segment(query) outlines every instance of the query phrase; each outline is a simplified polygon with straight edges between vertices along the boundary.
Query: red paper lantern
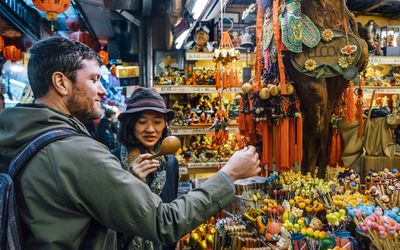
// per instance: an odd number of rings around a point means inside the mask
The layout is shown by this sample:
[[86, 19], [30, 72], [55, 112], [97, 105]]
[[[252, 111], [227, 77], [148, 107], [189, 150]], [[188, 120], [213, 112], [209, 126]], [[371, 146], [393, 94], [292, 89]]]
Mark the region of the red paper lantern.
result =
[[100, 50], [99, 44], [94, 40], [90, 34], [91, 33], [81, 31], [77, 31], [72, 33], [69, 35], [69, 38], [80, 42], [83, 43], [97, 52]]
[[23, 53], [22, 52], [22, 51], [13, 45], [8, 45], [10, 46], [6, 46], [3, 50], [3, 54], [4, 58], [13, 62], [16, 62], [22, 60]]
[[5, 45], [5, 42], [3, 38], [2, 37], [1, 35], [0, 37], [0, 52], [4, 49]]
[[70, 18], [69, 17], [66, 21], [66, 24], [69, 29], [75, 32], [76, 31], [80, 30], [81, 29], [81, 25], [78, 18], [74, 17]]
[[100, 50], [99, 54], [98, 52], [99, 55], [102, 60], [102, 65], [107, 65], [109, 62], [108, 52], [104, 51], [105, 50]]
[[92, 43], [91, 40], [92, 40], [90, 34], [87, 32], [79, 31], [78, 31], [71, 33], [69, 36], [69, 38], [80, 42], [86, 44], [88, 46]]
[[46, 19], [49, 21], [56, 21], [57, 19], [57, 14], [63, 13], [64, 12], [69, 8], [71, 1], [72, 0], [34, 0], [32, 1], [36, 8], [37, 8], [41, 11], [46, 12]]

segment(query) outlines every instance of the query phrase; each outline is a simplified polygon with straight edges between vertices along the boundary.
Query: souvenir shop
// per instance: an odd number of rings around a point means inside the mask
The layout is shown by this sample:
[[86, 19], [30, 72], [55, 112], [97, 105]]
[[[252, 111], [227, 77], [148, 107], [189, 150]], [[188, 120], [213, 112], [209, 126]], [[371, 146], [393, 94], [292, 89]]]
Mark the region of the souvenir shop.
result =
[[[235, 0], [105, 1], [69, 1], [72, 7], [65, 9], [51, 9], [51, 4], [40, 4], [34, 1], [13, 0], [0, 3], [0, 41], [1, 91], [6, 95], [6, 104], [31, 101], [28, 80], [15, 72], [15, 66], [26, 67], [31, 43], [55, 33], [82, 42], [96, 50], [103, 60], [102, 81], [108, 90], [104, 105], [120, 111], [124, 110], [125, 100], [138, 85], [156, 88], [176, 116], [169, 125], [171, 134], [179, 138], [181, 145], [176, 154], [180, 167], [179, 195], [200, 185], [222, 167], [234, 152], [249, 145], [255, 145], [260, 156], [262, 170], [259, 176], [235, 182], [236, 201], [186, 235], [178, 242], [177, 249], [247, 250], [276, 249], [313, 250], [400, 249], [400, 99], [400, 1], [358, 0], [337, 1], [325, 0]], [[21, 14], [16, 6], [30, 10]], [[42, 19], [38, 24], [28, 21]]]

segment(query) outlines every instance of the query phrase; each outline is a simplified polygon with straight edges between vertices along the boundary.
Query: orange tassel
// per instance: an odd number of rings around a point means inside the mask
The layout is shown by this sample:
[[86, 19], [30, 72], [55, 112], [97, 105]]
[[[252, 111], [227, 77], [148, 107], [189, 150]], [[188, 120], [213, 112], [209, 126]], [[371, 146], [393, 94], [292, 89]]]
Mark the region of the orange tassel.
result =
[[233, 72], [234, 71], [230, 70], [229, 75], [229, 80], [227, 84], [227, 88], [232, 88], [232, 85], [234, 80], [233, 76]]
[[289, 139], [289, 120], [290, 119], [286, 118], [281, 121], [281, 149], [280, 147], [281, 153], [280, 155], [281, 159], [281, 166], [282, 170], [285, 170], [290, 169], [289, 156], [289, 146], [290, 148]]
[[239, 115], [239, 130], [241, 135], [244, 135], [246, 130], [245, 119], [246, 119], [245, 114], [241, 113]]
[[250, 138], [254, 133], [254, 129], [253, 114], [249, 114], [251, 115], [247, 115], [245, 119], [245, 122], [246, 126], [245, 124], [246, 129], [245, 132], [245, 136]]
[[360, 89], [358, 90], [356, 106], [358, 119], [359, 126], [358, 129], [359, 136], [360, 138], [363, 134], [364, 126], [363, 121], [363, 117], [362, 100], [362, 90]]
[[329, 161], [329, 166], [332, 167], [336, 167], [336, 159], [337, 151], [336, 153], [337, 147], [336, 142], [337, 144], [336, 135], [336, 129], [334, 129], [331, 136], [330, 152]]
[[268, 154], [267, 158], [268, 170], [271, 171], [273, 170], [273, 126], [270, 124], [267, 125], [268, 141], [268, 150], [267, 154]]
[[255, 65], [254, 86], [254, 91], [257, 92], [261, 89], [261, 74], [262, 68], [261, 59], [262, 55], [261, 51], [262, 37], [263, 15], [263, 7], [260, 0], [258, 2], [257, 16], [256, 23], [256, 58]]
[[261, 161], [261, 165], [262, 169], [261, 174], [262, 176], [266, 176], [267, 175], [266, 170], [266, 166], [268, 162], [268, 153], [269, 147], [268, 149], [269, 143], [268, 144], [269, 139], [268, 126], [266, 122], [263, 122], [262, 125], [262, 148]]
[[297, 119], [296, 117], [296, 162], [300, 164], [302, 162], [303, 154], [303, 119], [302, 117], [298, 117]]
[[337, 129], [336, 136], [336, 163], [339, 165], [341, 165], [342, 160], [341, 157], [341, 153], [342, 149], [341, 144], [341, 139], [339, 131]]
[[223, 76], [222, 89], [226, 89], [227, 83], [227, 73], [225, 69], [223, 72]]
[[276, 140], [275, 155], [276, 169], [277, 171], [281, 171], [282, 168], [281, 167], [281, 147], [282, 142], [281, 137], [282, 123], [278, 123], [280, 124], [276, 125]]
[[221, 88], [220, 77], [220, 68], [217, 64], [216, 77], [216, 88], [217, 90]]
[[296, 137], [295, 126], [295, 118], [290, 118], [289, 123], [289, 160], [291, 168], [294, 164], [295, 160], [295, 141]]
[[241, 85], [239, 80], [238, 77], [238, 72], [236, 68], [234, 73], [235, 77], [235, 85], [233, 86], [237, 87], [241, 87], [239, 86]]
[[277, 57], [278, 61], [278, 67], [280, 80], [281, 88], [281, 94], [286, 94], [286, 81], [285, 68], [283, 63], [282, 52], [281, 35], [279, 17], [279, 0], [273, 0], [273, 24], [274, 42], [277, 49], [277, 53], [278, 53]]
[[355, 122], [356, 111], [354, 93], [354, 86], [353, 82], [350, 82], [348, 87], [346, 91], [345, 92], [345, 101], [346, 105], [345, 114], [345, 118], [347, 123], [352, 124]]

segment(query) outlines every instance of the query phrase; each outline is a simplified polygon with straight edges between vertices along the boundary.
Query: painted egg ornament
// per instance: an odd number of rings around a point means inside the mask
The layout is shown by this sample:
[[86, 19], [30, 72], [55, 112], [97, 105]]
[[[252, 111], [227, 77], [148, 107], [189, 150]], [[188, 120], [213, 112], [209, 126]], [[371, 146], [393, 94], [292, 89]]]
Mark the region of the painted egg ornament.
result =
[[270, 93], [272, 96], [277, 96], [279, 94], [279, 90], [277, 86], [275, 85], [270, 84], [269, 86], [268, 84]]
[[260, 90], [259, 95], [262, 100], [266, 100], [269, 99], [271, 94], [270, 93], [269, 89], [265, 87], [264, 87]]
[[252, 89], [253, 87], [251, 84], [247, 82], [248, 83], [244, 83], [242, 86], [242, 89], [245, 94], [249, 93]]
[[272, 222], [270, 223], [269, 223], [267, 227], [267, 231], [268, 233], [273, 235], [275, 234], [279, 234], [281, 230], [282, 224], [278, 222]]
[[290, 95], [294, 93], [294, 88], [292, 84], [288, 84], [286, 87], [287, 94]]

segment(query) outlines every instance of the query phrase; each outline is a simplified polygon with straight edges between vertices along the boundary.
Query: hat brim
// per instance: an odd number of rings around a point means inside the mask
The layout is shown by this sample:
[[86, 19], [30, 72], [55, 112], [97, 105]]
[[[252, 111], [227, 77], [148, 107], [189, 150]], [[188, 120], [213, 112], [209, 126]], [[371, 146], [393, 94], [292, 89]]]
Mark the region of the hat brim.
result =
[[174, 111], [170, 109], [165, 109], [153, 107], [141, 107], [139, 108], [135, 108], [129, 109], [120, 113], [118, 117], [118, 120], [122, 122], [123, 121], [132, 115], [136, 113], [141, 112], [146, 110], [150, 110], [158, 112], [166, 115], [167, 122], [173, 119], [174, 119]]

